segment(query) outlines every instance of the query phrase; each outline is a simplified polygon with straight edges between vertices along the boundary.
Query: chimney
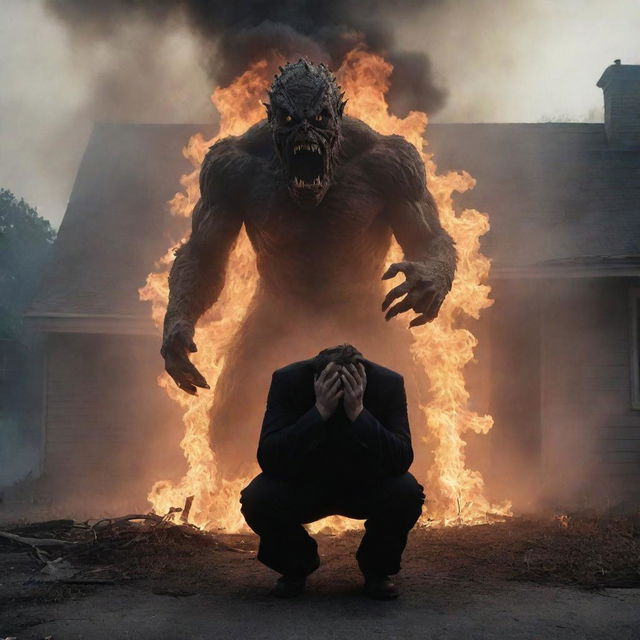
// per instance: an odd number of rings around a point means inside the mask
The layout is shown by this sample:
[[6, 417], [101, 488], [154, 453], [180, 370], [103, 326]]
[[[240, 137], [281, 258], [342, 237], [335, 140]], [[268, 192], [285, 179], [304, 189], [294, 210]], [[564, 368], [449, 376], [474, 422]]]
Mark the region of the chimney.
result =
[[640, 148], [640, 65], [622, 65], [621, 60], [615, 59], [614, 64], [607, 67], [596, 85], [604, 90], [604, 110], [605, 130], [608, 142], [611, 147], [622, 149]]

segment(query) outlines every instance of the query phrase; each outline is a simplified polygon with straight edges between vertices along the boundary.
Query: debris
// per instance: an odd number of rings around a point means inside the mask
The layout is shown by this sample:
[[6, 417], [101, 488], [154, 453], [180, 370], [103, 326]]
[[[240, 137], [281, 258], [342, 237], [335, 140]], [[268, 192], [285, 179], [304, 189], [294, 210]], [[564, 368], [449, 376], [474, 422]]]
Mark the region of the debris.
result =
[[63, 558], [57, 558], [55, 561], [46, 562], [45, 566], [42, 568], [41, 573], [52, 577], [58, 580], [65, 580], [70, 578], [78, 572], [78, 569], [73, 567], [68, 561]]
[[13, 527], [8, 531], [11, 533], [23, 536], [34, 536], [38, 537], [37, 534], [42, 533], [54, 534], [60, 531], [66, 531], [70, 529], [74, 526], [75, 522], [69, 519], [64, 519], [60, 520], [55, 520], [25, 524]]
[[[568, 513], [561, 521], [553, 515], [528, 518], [515, 517], [503, 522], [473, 526], [438, 527], [419, 526], [411, 534], [404, 561], [405, 566], [420, 568], [431, 575], [480, 581], [511, 580], [590, 587], [640, 587], [640, 528], [637, 513], [622, 517], [595, 513]], [[0, 551], [20, 549], [28, 551], [40, 569], [32, 580], [67, 584], [106, 585], [141, 579], [154, 581], [154, 588], [166, 589], [158, 595], [185, 596], [207, 575], [217, 574], [223, 566], [237, 570], [249, 558], [254, 559], [258, 541], [255, 536], [206, 532], [174, 519], [177, 509], [166, 515], [140, 514], [53, 526], [33, 525], [30, 536], [15, 535], [16, 528], [0, 533]], [[351, 554], [361, 531], [325, 538], [332, 552], [345, 557], [345, 566], [352, 566]], [[50, 539], [56, 540], [56, 545], [46, 546]]]
[[26, 545], [33, 547], [71, 546], [76, 544], [75, 542], [55, 539], [43, 538], [35, 538], [20, 536], [12, 533], [0, 531], [0, 537], [7, 539], [11, 541]]
[[[165, 515], [135, 513], [115, 518], [104, 518], [94, 521], [78, 522], [63, 520], [25, 525], [0, 532], [0, 552], [4, 548], [18, 545], [28, 548], [41, 569], [33, 579], [39, 582], [55, 582], [70, 584], [108, 585], [130, 579], [130, 571], [138, 567], [140, 576], [148, 575], [155, 566], [160, 572], [165, 565], [172, 549], [180, 550], [191, 547], [193, 553], [205, 546], [212, 544], [224, 548], [212, 535], [188, 524], [175, 522], [172, 515], [183, 510], [174, 508]], [[50, 535], [54, 532], [59, 538], [29, 537], [15, 533], [16, 531]]]
[[194, 495], [191, 495], [186, 498], [184, 507], [182, 511], [181, 518], [182, 522], [187, 523], [194, 498]]

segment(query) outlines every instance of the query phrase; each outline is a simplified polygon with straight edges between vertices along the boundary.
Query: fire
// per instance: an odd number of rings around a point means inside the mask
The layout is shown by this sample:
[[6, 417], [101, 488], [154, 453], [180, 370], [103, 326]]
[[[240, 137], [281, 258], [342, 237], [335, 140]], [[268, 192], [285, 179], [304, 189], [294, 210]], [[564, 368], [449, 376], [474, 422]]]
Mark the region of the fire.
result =
[[[432, 156], [424, 151], [427, 114], [412, 111], [403, 119], [390, 114], [385, 98], [392, 66], [378, 56], [357, 48], [348, 55], [337, 74], [348, 99], [347, 114], [361, 119], [381, 133], [402, 135], [418, 149], [425, 162], [429, 187], [438, 204], [442, 224], [456, 242], [459, 260], [455, 281], [436, 322], [412, 330], [412, 357], [429, 374], [430, 401], [419, 406], [424, 417], [423, 438], [415, 438], [420, 430], [414, 425], [415, 446], [434, 446], [434, 464], [424, 482], [435, 499], [430, 502], [427, 516], [443, 524], [484, 522], [490, 517], [510, 515], [510, 504], [492, 505], [485, 497], [482, 475], [465, 467], [465, 432], [487, 433], [493, 425], [491, 416], [481, 416], [467, 409], [469, 397], [462, 370], [472, 359], [476, 340], [471, 332], [454, 325], [460, 315], [478, 318], [481, 311], [492, 304], [486, 280], [491, 262], [479, 252], [479, 238], [489, 230], [488, 216], [471, 209], [456, 214], [451, 195], [473, 188], [475, 181], [465, 172], [439, 174]], [[246, 526], [239, 511], [238, 492], [251, 478], [229, 481], [216, 474], [216, 455], [209, 445], [209, 414], [215, 400], [216, 383], [223, 367], [228, 345], [244, 317], [258, 281], [253, 250], [243, 229], [231, 255], [225, 287], [217, 304], [199, 321], [195, 338], [199, 350], [192, 359], [210, 383], [212, 391], [191, 397], [178, 389], [165, 372], [158, 382], [184, 410], [185, 435], [181, 443], [188, 465], [187, 474], [176, 484], [164, 480], [153, 485], [148, 498], [156, 512], [165, 513], [174, 506], [182, 506], [189, 495], [194, 497], [188, 520], [201, 528], [221, 528], [236, 532]], [[210, 145], [221, 138], [242, 133], [265, 116], [261, 100], [270, 81], [270, 65], [264, 60], [248, 69], [228, 87], [216, 89], [211, 99], [220, 113], [220, 131], [212, 141], [196, 134], [183, 151], [195, 169], [181, 179], [183, 190], [170, 202], [171, 214], [188, 218], [198, 198], [198, 169]], [[154, 321], [161, 326], [168, 297], [167, 275], [173, 258], [173, 246], [158, 263], [158, 271], [151, 273], [140, 291], [141, 299], [151, 301]], [[400, 247], [394, 242], [387, 257], [387, 264], [403, 259]], [[350, 524], [333, 517], [322, 525], [341, 530]]]

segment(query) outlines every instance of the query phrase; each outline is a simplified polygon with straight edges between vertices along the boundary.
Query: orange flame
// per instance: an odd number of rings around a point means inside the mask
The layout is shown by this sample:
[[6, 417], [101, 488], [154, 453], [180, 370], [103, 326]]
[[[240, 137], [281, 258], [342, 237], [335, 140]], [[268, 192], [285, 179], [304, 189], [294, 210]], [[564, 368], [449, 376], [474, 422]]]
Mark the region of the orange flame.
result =
[[[432, 155], [424, 152], [427, 115], [412, 111], [403, 119], [390, 114], [385, 98], [392, 66], [378, 56], [358, 48], [349, 54], [337, 74], [349, 100], [346, 113], [363, 120], [382, 134], [401, 134], [419, 150], [425, 162], [429, 187], [438, 205], [441, 222], [456, 242], [459, 260], [455, 281], [436, 321], [412, 330], [411, 352], [416, 363], [428, 373], [431, 400], [419, 407], [424, 417], [422, 444], [435, 443], [434, 462], [425, 483], [436, 499], [430, 503], [428, 517], [442, 523], [471, 524], [510, 514], [510, 504], [493, 505], [485, 498], [482, 474], [465, 467], [465, 432], [487, 433], [493, 425], [492, 418], [469, 411], [463, 369], [472, 359], [477, 340], [469, 330], [455, 327], [453, 321], [462, 314], [477, 319], [481, 310], [491, 305], [490, 289], [485, 282], [491, 262], [479, 252], [479, 238], [489, 230], [488, 216], [471, 209], [456, 214], [451, 194], [472, 189], [476, 181], [464, 171], [439, 174]], [[188, 520], [201, 528], [219, 527], [234, 532], [245, 528], [238, 504], [238, 493], [250, 478], [229, 481], [216, 475], [216, 456], [209, 443], [209, 415], [215, 399], [216, 383], [223, 367], [227, 347], [242, 322], [258, 281], [253, 250], [243, 229], [230, 258], [225, 287], [218, 302], [198, 323], [195, 339], [200, 349], [193, 359], [214, 391], [192, 397], [177, 389], [166, 373], [158, 381], [184, 409], [185, 435], [181, 443], [189, 467], [186, 475], [176, 484], [163, 480], [154, 485], [148, 497], [155, 512], [165, 513], [172, 507], [183, 505], [187, 496], [195, 496]], [[220, 131], [212, 141], [196, 134], [183, 151], [195, 169], [180, 180], [185, 191], [176, 195], [170, 204], [173, 215], [189, 217], [198, 197], [199, 167], [209, 146], [222, 137], [240, 134], [264, 117], [264, 109], [260, 102], [270, 81], [269, 66], [265, 60], [252, 66], [227, 88], [216, 89], [211, 99], [220, 113]], [[152, 302], [153, 319], [161, 325], [168, 297], [167, 275], [173, 258], [173, 247], [158, 263], [159, 271], [150, 274], [140, 297]], [[341, 529], [355, 525], [334, 517], [314, 526]], [[387, 257], [387, 264], [402, 259], [401, 247], [394, 242]]]

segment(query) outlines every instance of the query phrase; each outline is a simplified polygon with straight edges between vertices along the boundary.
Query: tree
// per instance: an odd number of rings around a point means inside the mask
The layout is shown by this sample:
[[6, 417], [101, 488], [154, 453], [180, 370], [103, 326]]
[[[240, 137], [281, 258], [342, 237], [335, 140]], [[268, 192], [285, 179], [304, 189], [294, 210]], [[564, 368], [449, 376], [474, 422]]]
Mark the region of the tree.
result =
[[10, 190], [0, 189], [0, 339], [16, 338], [20, 332], [21, 316], [31, 301], [52, 246], [56, 233], [48, 221], [38, 215], [37, 210], [28, 205], [23, 199], [18, 200]]

